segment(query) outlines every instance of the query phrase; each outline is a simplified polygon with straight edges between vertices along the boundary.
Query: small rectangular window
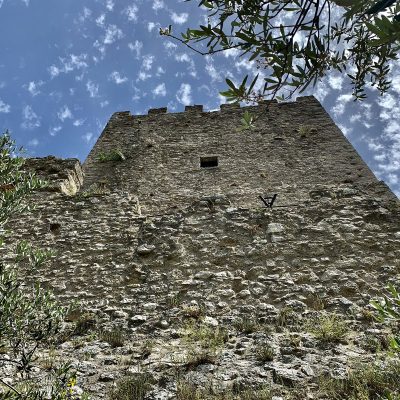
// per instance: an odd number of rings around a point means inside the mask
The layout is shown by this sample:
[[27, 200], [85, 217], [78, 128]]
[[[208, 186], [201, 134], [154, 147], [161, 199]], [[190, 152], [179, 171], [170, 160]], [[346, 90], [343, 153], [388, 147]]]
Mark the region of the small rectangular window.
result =
[[203, 168], [217, 167], [218, 165], [218, 157], [216, 156], [213, 156], [209, 157], [200, 157], [200, 167]]

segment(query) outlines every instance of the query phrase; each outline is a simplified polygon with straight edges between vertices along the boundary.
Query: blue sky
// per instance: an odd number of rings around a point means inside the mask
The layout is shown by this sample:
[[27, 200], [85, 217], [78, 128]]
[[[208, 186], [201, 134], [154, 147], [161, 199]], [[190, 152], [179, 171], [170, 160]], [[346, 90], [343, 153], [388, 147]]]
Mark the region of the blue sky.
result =
[[[226, 88], [225, 75], [238, 82], [244, 75], [257, 73], [254, 65], [238, 58], [234, 52], [212, 58], [199, 56], [180, 44], [158, 35], [159, 28], [172, 24], [175, 33], [184, 32], [189, 27], [195, 28], [204, 21], [205, 12], [197, 7], [198, 1], [142, 0], [0, 0], [0, 130], [8, 129], [31, 156], [44, 156], [50, 154], [60, 157], [77, 157], [83, 161], [112, 113], [116, 111], [129, 110], [134, 114], [145, 114], [149, 108], [168, 106], [170, 112], [182, 111], [185, 104], [203, 104], [207, 110], [216, 109], [223, 100], [218, 93]], [[368, 99], [363, 102], [353, 102], [348, 79], [341, 74], [330, 74], [308, 93], [317, 97], [377, 176], [385, 181], [400, 197], [400, 62], [395, 62], [392, 71], [393, 88], [383, 97], [367, 89]]]

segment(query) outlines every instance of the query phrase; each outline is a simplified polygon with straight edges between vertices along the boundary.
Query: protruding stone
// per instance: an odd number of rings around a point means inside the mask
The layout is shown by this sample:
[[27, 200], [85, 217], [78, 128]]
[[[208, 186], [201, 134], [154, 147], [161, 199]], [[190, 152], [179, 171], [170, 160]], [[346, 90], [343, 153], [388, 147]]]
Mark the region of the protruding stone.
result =
[[142, 244], [144, 245], [140, 245], [137, 249], [137, 254], [142, 256], [151, 254], [155, 249], [155, 247], [156, 246], [152, 245]]
[[284, 226], [282, 224], [278, 223], [271, 223], [268, 225], [267, 232], [268, 233], [273, 234], [280, 233], [284, 231]]

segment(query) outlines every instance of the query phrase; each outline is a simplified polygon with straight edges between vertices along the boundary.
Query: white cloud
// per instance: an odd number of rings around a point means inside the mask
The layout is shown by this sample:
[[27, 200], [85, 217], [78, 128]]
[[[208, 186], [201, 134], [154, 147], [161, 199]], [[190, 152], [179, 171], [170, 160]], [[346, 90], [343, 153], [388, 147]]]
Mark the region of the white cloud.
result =
[[98, 96], [99, 86], [90, 80], [86, 83], [86, 88], [89, 93], [91, 98], [97, 97]]
[[10, 105], [6, 104], [3, 100], [0, 99], [0, 113], [8, 113], [12, 110], [11, 109]]
[[352, 131], [352, 128], [344, 126], [345, 125], [339, 124], [338, 125], [339, 129], [343, 132], [344, 136], [348, 137]]
[[57, 114], [58, 118], [63, 122], [66, 119], [72, 119], [73, 117], [71, 112], [68, 106], [63, 106]]
[[156, 11], [158, 11], [160, 9], [165, 8], [165, 5], [163, 0], [153, 0], [153, 3], [152, 8]]
[[347, 126], [341, 125], [343, 124], [338, 124], [339, 129], [343, 132], [343, 135], [347, 137], [347, 136], [351, 135], [350, 134], [353, 130], [353, 129]]
[[140, 71], [138, 75], [137, 81], [144, 81], [152, 77], [152, 75], [150, 74], [145, 73], [147, 72], [141, 71]]
[[103, 108], [109, 105], [109, 101], [105, 100], [106, 101], [102, 101], [100, 104], [101, 108]]
[[113, 71], [109, 76], [109, 80], [110, 80], [117, 84], [121, 84], [127, 82], [129, 78], [121, 76], [121, 74], [117, 71]]
[[352, 94], [343, 94], [339, 96], [338, 97], [335, 104], [335, 105], [332, 109], [332, 111], [335, 116], [336, 117], [341, 115], [344, 113], [346, 104], [353, 99], [353, 98]]
[[314, 90], [314, 95], [318, 100], [318, 101], [322, 103], [326, 96], [329, 94], [330, 90], [327, 86], [326, 81], [327, 80], [321, 80], [316, 86]]
[[22, 0], [22, 1], [28, 8], [30, 1], [30, 0]]
[[29, 92], [30, 92], [32, 96], [36, 96], [41, 93], [39, 88], [45, 83], [42, 81], [40, 81], [36, 83], [33, 81], [32, 81], [28, 83], [30, 84], [23, 86], [26, 87]]
[[36, 138], [34, 138], [32, 139], [28, 142], [29, 147], [30, 146], [35, 147], [39, 145], [39, 140]]
[[2, 7], [4, 0], [0, 0], [0, 9]]
[[164, 43], [164, 47], [168, 50], [173, 50], [177, 48], [177, 45], [174, 43], [170, 41], [165, 41]]
[[150, 33], [157, 25], [156, 23], [152, 22], [148, 22], [147, 27], [147, 28]]
[[254, 61], [250, 61], [250, 63], [246, 58], [242, 58], [238, 60], [240, 61], [236, 61], [234, 65], [238, 72], [242, 72], [244, 70], [250, 71], [255, 70], [255, 66]]
[[115, 25], [109, 25], [106, 30], [103, 42], [105, 44], [111, 44], [115, 42], [116, 40], [121, 39], [124, 35], [121, 29], [120, 29]]
[[82, 16], [81, 17], [82, 22], [83, 22], [92, 15], [92, 11], [89, 8], [85, 7], [84, 7]]
[[221, 81], [221, 75], [216, 69], [212, 62], [207, 62], [205, 69], [207, 73], [211, 78], [212, 81]]
[[397, 174], [389, 173], [387, 176], [388, 180], [390, 184], [394, 185], [398, 183], [399, 183], [399, 176]]
[[115, 4], [114, 4], [113, 0], [107, 0], [106, 3], [106, 8], [110, 11], [114, 10], [113, 9]]
[[185, 23], [188, 19], [188, 13], [184, 13], [178, 14], [174, 12], [171, 13], [171, 18], [173, 22], [177, 24], [181, 24]]
[[61, 73], [68, 73], [72, 72], [76, 70], [85, 70], [88, 66], [87, 61], [88, 55], [84, 53], [79, 55], [71, 54], [66, 58], [59, 57], [60, 62], [60, 66], [51, 65], [48, 69], [52, 78], [56, 77]]
[[104, 13], [100, 15], [96, 20], [96, 24], [100, 27], [104, 27], [105, 23], [105, 17], [106, 17]]
[[31, 106], [28, 105], [23, 108], [22, 112], [22, 116], [23, 120], [21, 124], [22, 129], [27, 129], [31, 130], [40, 127], [41, 123], [40, 121], [40, 117], [34, 112]]
[[387, 173], [396, 172], [400, 171], [400, 157], [399, 160], [393, 160], [390, 162], [386, 164], [379, 164], [379, 168], [383, 171]]
[[399, 121], [394, 120], [390, 120], [387, 124], [384, 129], [384, 133], [388, 136], [392, 138], [394, 138], [398, 135], [400, 139], [400, 125]]
[[230, 48], [232, 49], [228, 49], [222, 52], [223, 54], [226, 58], [230, 57], [235, 58], [240, 54], [240, 50], [239, 50], [235, 48]]
[[127, 7], [124, 12], [127, 17], [129, 21], [137, 21], [138, 17], [137, 15], [138, 11], [138, 7], [134, 4]]
[[386, 158], [386, 154], [382, 153], [374, 155], [374, 160], [375, 160], [379, 162], [383, 162]]
[[389, 94], [386, 94], [386, 95], [379, 98], [378, 99], [377, 104], [378, 102], [378, 105], [386, 109], [391, 109], [396, 106], [396, 100], [393, 95]]
[[335, 76], [331, 74], [328, 77], [328, 82], [331, 88], [335, 90], [341, 90], [342, 88], [343, 82], [344, 80], [343, 76], [337, 75]]
[[152, 55], [145, 55], [143, 58], [142, 64], [142, 68], [147, 71], [149, 71], [152, 67], [153, 62], [155, 57]]
[[53, 65], [48, 68], [48, 69], [52, 78], [53, 78], [59, 75], [61, 71], [60, 70], [59, 68]]
[[182, 83], [179, 90], [177, 91], [176, 96], [177, 99], [180, 103], [184, 105], [188, 105], [192, 103], [191, 92], [191, 85], [186, 83]]
[[165, 83], [162, 83], [158, 85], [152, 90], [153, 95], [156, 97], [157, 96], [166, 96], [166, 90]]
[[74, 121], [73, 124], [76, 127], [82, 126], [85, 121], [85, 119], [78, 119]]
[[93, 137], [93, 133], [89, 132], [88, 132], [81, 137], [88, 143], [90, 143], [90, 142]]
[[[97, 48], [101, 55], [101, 59], [103, 59], [105, 55], [106, 51], [106, 49], [105, 45], [101, 43], [97, 40], [96, 40], [93, 45], [96, 49]], [[99, 59], [95, 56], [93, 56], [93, 59], [95, 63], [98, 63], [99, 61]]]
[[152, 77], [152, 75], [147, 72], [151, 70], [155, 57], [152, 55], [144, 55], [142, 59], [142, 63], [141, 68], [138, 75], [137, 81], [144, 81]]
[[375, 139], [369, 139], [367, 140], [368, 148], [372, 151], [379, 151], [383, 150], [384, 146]]
[[60, 130], [61, 132], [62, 126], [58, 125], [59, 126], [52, 127], [49, 129], [49, 133], [51, 136], [55, 136]]
[[156, 75], [159, 76], [165, 73], [166, 71], [160, 66], [157, 67], [157, 71]]
[[189, 74], [194, 77], [198, 76], [197, 75], [197, 74], [194, 61], [189, 57], [187, 53], [183, 53], [181, 54], [176, 54], [175, 56], [175, 60], [179, 62], [185, 62], [189, 64], [188, 71], [189, 69]]
[[136, 58], [139, 58], [140, 56], [141, 51], [143, 47], [143, 43], [137, 40], [136, 39], [134, 43], [129, 43], [128, 46], [131, 51], [136, 52]]

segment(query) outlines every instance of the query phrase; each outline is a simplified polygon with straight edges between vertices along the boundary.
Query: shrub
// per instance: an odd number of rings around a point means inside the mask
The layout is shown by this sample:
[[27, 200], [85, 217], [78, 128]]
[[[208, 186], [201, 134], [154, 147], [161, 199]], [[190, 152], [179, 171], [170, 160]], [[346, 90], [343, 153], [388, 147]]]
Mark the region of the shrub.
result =
[[127, 376], [121, 379], [116, 382], [116, 387], [110, 392], [109, 397], [110, 400], [141, 400], [145, 399], [146, 394], [150, 391], [153, 381], [150, 375], [146, 373], [142, 373], [131, 376]]
[[385, 399], [389, 400], [400, 399], [400, 361], [395, 359], [388, 359], [382, 362], [382, 361], [372, 364], [355, 366], [344, 379], [336, 379], [324, 377], [320, 378], [320, 394], [325, 397], [333, 400], [352, 399], [368, 400], [369, 399]]
[[121, 150], [117, 149], [114, 149], [107, 152], [100, 152], [97, 157], [97, 161], [99, 162], [118, 161], [123, 161], [126, 159], [124, 155]]
[[125, 336], [123, 332], [120, 331], [122, 330], [114, 329], [116, 330], [108, 331], [101, 331], [99, 334], [99, 339], [108, 343], [113, 347], [121, 347], [124, 345], [125, 341]]
[[201, 389], [186, 380], [179, 380], [177, 383], [177, 388], [176, 399], [179, 400], [272, 400], [272, 395], [269, 387], [263, 387], [256, 389], [247, 389], [241, 390], [236, 388], [214, 395], [211, 389]]
[[74, 334], [77, 335], [82, 335], [86, 334], [96, 327], [97, 322], [97, 318], [94, 314], [89, 312], [86, 312], [78, 316], [76, 322], [75, 320], [75, 325]]
[[189, 350], [184, 360], [184, 365], [187, 370], [193, 370], [198, 366], [204, 364], [215, 364], [217, 359], [215, 352], [209, 349], [203, 349], [201, 348], [197, 349], [193, 349]]
[[237, 331], [241, 333], [248, 334], [256, 332], [260, 330], [261, 328], [260, 324], [254, 319], [250, 318], [242, 318], [236, 321], [235, 320], [234, 326]]
[[283, 328], [288, 326], [297, 325], [299, 322], [299, 317], [297, 313], [290, 307], [282, 307], [284, 308], [280, 309], [278, 315], [276, 319], [276, 324], [279, 328]]
[[[33, 367], [37, 349], [56, 339], [57, 334], [62, 331], [62, 324], [67, 310], [59, 305], [50, 291], [43, 289], [39, 283], [28, 280], [53, 254], [49, 251], [38, 249], [26, 242], [21, 242], [15, 248], [15, 257], [7, 262], [0, 259], [0, 347], [9, 357], [1, 357], [1, 364], [8, 366], [14, 380], [13, 385], [6, 383], [0, 376], [0, 383], [3, 387], [2, 399], [22, 399], [29, 400], [45, 398], [46, 394], [50, 392], [51, 398], [55, 400], [64, 399], [67, 393], [72, 393], [72, 382], [76, 381], [69, 365], [59, 366], [47, 365], [48, 369], [44, 371], [40, 380], [33, 377], [31, 373]], [[33, 191], [45, 186], [45, 183], [23, 169], [24, 159], [20, 157], [14, 142], [7, 133], [0, 136], [0, 248], [3, 252], [5, 245], [3, 238], [6, 224], [11, 216], [20, 214], [30, 209], [26, 199]], [[19, 384], [24, 381], [24, 385]]]
[[216, 327], [212, 327], [200, 322], [196, 321], [191, 321], [185, 325], [184, 335], [187, 342], [191, 344], [196, 344], [204, 348], [217, 348], [222, 346], [229, 339], [228, 332], [224, 328]]
[[347, 334], [349, 330], [347, 323], [340, 317], [336, 314], [319, 314], [317, 318], [312, 319], [306, 323], [306, 329], [315, 336], [315, 337], [323, 342], [340, 342], [344, 341]]
[[261, 362], [269, 362], [273, 360], [275, 355], [275, 353], [273, 349], [269, 344], [265, 343], [266, 344], [261, 344], [256, 347], [255, 350], [255, 355], [257, 360]]
[[195, 305], [183, 305], [182, 308], [182, 314], [186, 317], [191, 318], [198, 319], [204, 315], [204, 311], [202, 307]]
[[[392, 321], [398, 324], [400, 323], [400, 293], [393, 285], [389, 285], [387, 289], [387, 293], [380, 300], [371, 301], [372, 308], [373, 306], [376, 311], [376, 317], [380, 322], [388, 321]], [[396, 336], [391, 339], [390, 344], [391, 349], [396, 351], [400, 351], [400, 341], [399, 332], [396, 332]]]

